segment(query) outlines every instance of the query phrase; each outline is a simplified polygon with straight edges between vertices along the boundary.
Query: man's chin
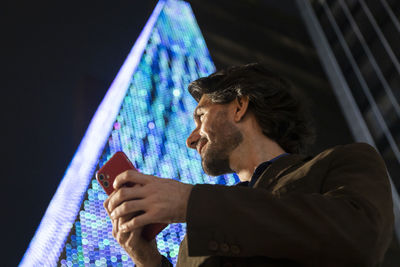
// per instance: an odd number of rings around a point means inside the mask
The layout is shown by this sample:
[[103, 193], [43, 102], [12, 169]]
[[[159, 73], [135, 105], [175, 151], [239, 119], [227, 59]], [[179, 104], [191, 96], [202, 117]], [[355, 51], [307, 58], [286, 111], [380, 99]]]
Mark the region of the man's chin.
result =
[[[207, 175], [214, 176], [218, 176], [234, 172], [228, 167], [226, 167], [230, 165], [223, 164], [223, 165], [215, 164], [205, 164], [203, 160], [202, 162], [202, 166], [203, 170]], [[226, 166], [224, 168], [223, 166], [225, 165]]]

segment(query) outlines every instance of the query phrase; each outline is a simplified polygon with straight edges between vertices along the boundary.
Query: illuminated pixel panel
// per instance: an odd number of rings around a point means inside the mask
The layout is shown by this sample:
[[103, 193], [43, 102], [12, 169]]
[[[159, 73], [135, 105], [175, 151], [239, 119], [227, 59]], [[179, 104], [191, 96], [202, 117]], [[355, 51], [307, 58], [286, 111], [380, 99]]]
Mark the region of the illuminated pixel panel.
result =
[[[43, 220], [20, 265], [33, 266], [28, 263], [45, 263], [42, 265], [80, 266], [135, 266], [132, 261], [112, 236], [112, 224], [102, 205], [107, 196], [94, 178], [94, 172], [99, 168], [117, 151], [124, 151], [139, 170], [144, 173], [179, 180], [186, 183], [214, 183], [231, 185], [239, 182], [235, 175], [226, 175], [218, 177], [209, 177], [203, 173], [200, 162], [200, 158], [195, 150], [188, 149], [185, 144], [186, 139], [194, 127], [192, 113], [197, 104], [187, 91], [189, 82], [212, 73], [215, 69], [189, 4], [182, 1], [169, 0], [159, 2], [144, 31], [132, 51], [95, 115], [86, 134], [92, 138], [85, 138], [81, 142], [92, 150], [96, 143], [100, 148], [97, 153], [86, 152], [88, 158], [94, 153], [96, 157], [91, 166], [87, 166], [86, 184], [75, 214], [67, 208], [68, 199], [58, 205], [74, 219], [70, 223], [62, 218], [56, 218], [56, 230], [65, 228], [69, 229], [60, 246], [53, 252], [48, 252], [47, 256], [58, 253], [54, 261], [44, 260], [34, 254], [41, 252], [45, 255], [48, 247], [35, 245], [42, 239], [41, 227], [46, 228]], [[158, 250], [174, 264], [177, 260], [179, 245], [185, 234], [186, 224], [171, 224], [157, 236]], [[75, 161], [86, 162], [81, 150], [85, 150], [82, 143], [61, 183], [67, 182], [69, 170]], [[113, 95], [122, 94], [114, 115], [112, 111], [116, 102], [106, 102], [113, 89]], [[91, 127], [98, 121], [97, 132], [91, 133]], [[113, 118], [98, 119], [98, 113]], [[103, 129], [107, 129], [103, 139], [99, 133]], [[68, 192], [72, 194], [77, 190], [70, 188]], [[140, 44], [142, 48], [140, 52], [135, 51]], [[131, 70], [128, 79], [121, 76], [128, 74]], [[51, 241], [57, 237], [45, 237]], [[56, 198], [57, 192], [48, 210]]]

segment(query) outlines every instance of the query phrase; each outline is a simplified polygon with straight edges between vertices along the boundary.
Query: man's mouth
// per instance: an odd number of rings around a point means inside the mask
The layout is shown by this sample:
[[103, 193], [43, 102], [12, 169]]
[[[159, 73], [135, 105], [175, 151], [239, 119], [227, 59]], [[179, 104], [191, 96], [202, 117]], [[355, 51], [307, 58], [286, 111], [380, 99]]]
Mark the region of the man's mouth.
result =
[[197, 149], [198, 153], [201, 155], [202, 150], [205, 145], [207, 142], [207, 140], [203, 139], [204, 140], [200, 140], [198, 144]]

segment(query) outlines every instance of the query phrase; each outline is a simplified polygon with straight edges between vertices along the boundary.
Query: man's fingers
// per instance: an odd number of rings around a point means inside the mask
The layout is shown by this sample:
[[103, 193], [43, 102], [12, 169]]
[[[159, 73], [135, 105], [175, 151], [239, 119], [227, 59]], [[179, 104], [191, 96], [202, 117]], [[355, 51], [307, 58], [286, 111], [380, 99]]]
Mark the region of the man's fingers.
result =
[[117, 234], [116, 235], [115, 238], [119, 244], [123, 245], [126, 241], [126, 240], [129, 236], [130, 233], [126, 233], [119, 231], [115, 233]]
[[127, 222], [120, 225], [120, 231], [125, 233], [139, 228], [151, 223], [155, 223], [150, 221], [153, 217], [154, 216], [148, 213], [143, 213], [143, 214], [136, 217], [135, 217]]
[[108, 198], [107, 207], [108, 212], [111, 213], [114, 209], [120, 205], [125, 201], [142, 198], [145, 196], [144, 193], [143, 187], [139, 186], [136, 186], [132, 187], [125, 187], [121, 188], [116, 191]]
[[120, 230], [120, 225], [121, 225], [130, 219], [132, 218], [128, 216], [124, 216], [126, 217], [121, 217], [112, 221], [113, 226], [112, 233], [114, 238], [121, 244], [123, 244], [120, 242], [125, 242], [129, 235], [129, 233], [125, 233], [121, 231]]
[[108, 207], [110, 199], [111, 199], [116, 192], [117, 191], [113, 191], [103, 203], [103, 205], [109, 216], [111, 212], [112, 211], [109, 211]]
[[125, 201], [120, 205], [113, 210], [110, 216], [112, 219], [116, 219], [129, 214], [135, 213], [139, 211], [146, 210], [146, 200], [142, 199], [137, 199], [135, 200]]
[[134, 184], [139, 184], [143, 185], [149, 182], [151, 176], [143, 174], [134, 170], [128, 170], [118, 175], [114, 181], [113, 186], [116, 189], [120, 188], [129, 183]]
[[112, 226], [113, 224], [112, 233], [113, 237], [116, 238], [116, 233], [117, 235], [119, 223], [118, 220], [112, 220]]

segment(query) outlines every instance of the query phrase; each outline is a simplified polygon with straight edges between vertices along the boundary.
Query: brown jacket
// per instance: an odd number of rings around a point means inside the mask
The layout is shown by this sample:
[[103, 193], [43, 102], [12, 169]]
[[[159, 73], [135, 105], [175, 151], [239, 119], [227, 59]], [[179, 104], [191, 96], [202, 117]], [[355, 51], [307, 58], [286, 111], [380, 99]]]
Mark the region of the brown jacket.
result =
[[393, 228], [393, 213], [390, 186], [383, 160], [371, 146], [360, 143], [336, 147], [325, 151], [313, 158], [293, 154], [278, 159], [264, 171], [253, 188], [238, 186], [196, 185], [191, 192], [187, 213], [187, 234], [180, 247], [177, 266], [183, 267], [198, 266], [315, 266], [319, 267], [340, 266], [376, 266], [381, 262], [391, 239]]

